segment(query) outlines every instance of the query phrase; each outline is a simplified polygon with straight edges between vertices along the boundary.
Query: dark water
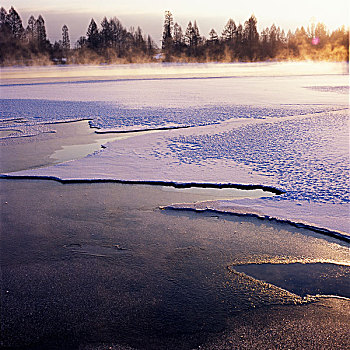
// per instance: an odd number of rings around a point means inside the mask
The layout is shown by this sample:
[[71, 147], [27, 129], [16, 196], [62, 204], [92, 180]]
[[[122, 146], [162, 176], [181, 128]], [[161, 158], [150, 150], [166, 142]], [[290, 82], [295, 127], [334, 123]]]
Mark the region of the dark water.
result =
[[[348, 253], [345, 242], [338, 246], [335, 240], [303, 230], [253, 219], [191, 213], [171, 213], [160, 210], [158, 206], [189, 200], [193, 194], [163, 190], [157, 187], [114, 184], [80, 184], [64, 185], [50, 181], [19, 181], [1, 180], [1, 238], [0, 242], [1, 286], [1, 345], [6, 348], [45, 349], [78, 349], [88, 344], [111, 343], [145, 349], [193, 349], [204, 343], [215, 334], [224, 331], [230, 316], [273, 305], [293, 305], [302, 299], [273, 285], [267, 288], [260, 281], [231, 274], [228, 268], [234, 261], [248, 259], [259, 260], [260, 256], [298, 255], [313, 258], [311, 251], [324, 258], [345, 259]], [[334, 284], [342, 284], [343, 276], [333, 279]], [[295, 274], [296, 279], [304, 274], [300, 271]], [[272, 268], [273, 274], [279, 273]]]
[[255, 264], [236, 266], [233, 267], [236, 271], [245, 273], [255, 278], [268, 282], [302, 296], [319, 294], [340, 296], [350, 298], [350, 267], [327, 263], [308, 263], [304, 264], [298, 263], [292, 263], [290, 264]]

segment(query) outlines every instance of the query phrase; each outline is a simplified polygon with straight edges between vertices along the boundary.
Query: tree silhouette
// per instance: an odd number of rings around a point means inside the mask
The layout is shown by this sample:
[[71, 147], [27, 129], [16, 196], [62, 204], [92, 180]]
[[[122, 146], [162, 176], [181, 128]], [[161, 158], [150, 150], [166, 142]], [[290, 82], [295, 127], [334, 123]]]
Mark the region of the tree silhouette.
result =
[[7, 16], [5, 19], [5, 21], [9, 27], [12, 33], [13, 38], [17, 39], [21, 39], [22, 38], [24, 34], [24, 30], [23, 26], [22, 21], [16, 10], [12, 7], [11, 7]]
[[7, 14], [7, 12], [5, 8], [3, 7], [1, 7], [0, 12], [0, 28], [2, 29], [6, 22]]
[[167, 62], [169, 60], [172, 52], [173, 46], [173, 39], [172, 35], [173, 31], [173, 17], [170, 11], [165, 11], [165, 16], [163, 28], [162, 45], [163, 52], [165, 53]]
[[156, 46], [150, 35], [148, 35], [147, 38], [147, 47], [146, 51], [148, 56], [152, 57], [155, 53], [156, 49]]
[[208, 51], [208, 55], [210, 60], [215, 60], [215, 61], [219, 60], [221, 53], [221, 48], [219, 38], [217, 32], [213, 29], [211, 29], [209, 33], [209, 38], [206, 43]]
[[94, 50], [98, 49], [100, 39], [98, 30], [97, 25], [93, 18], [92, 18], [88, 27], [86, 35], [87, 39], [87, 45], [90, 49]]
[[120, 21], [116, 18], [112, 18], [111, 20], [110, 18], [110, 27], [112, 42], [112, 46], [116, 51], [117, 54], [120, 58], [124, 53], [125, 49], [126, 31], [123, 27]]
[[37, 44], [40, 50], [42, 51], [46, 51], [48, 47], [47, 39], [46, 34], [45, 22], [42, 16], [40, 15], [39, 14], [38, 18], [35, 23], [35, 37], [37, 41]]
[[[101, 29], [100, 35], [101, 43], [102, 47], [107, 48], [112, 46], [112, 33], [110, 24], [106, 17], [104, 17], [101, 23], [102, 31]], [[97, 25], [96, 28], [97, 30]]]
[[259, 35], [257, 29], [257, 21], [254, 15], [252, 15], [245, 23], [244, 27], [243, 36], [244, 50], [243, 54], [248, 57], [250, 61], [256, 60], [257, 56], [258, 56], [259, 42]]
[[[295, 59], [304, 59], [349, 61], [349, 31], [344, 26], [330, 33], [323, 23], [312, 24], [306, 31], [304, 27], [298, 28], [293, 32], [289, 30], [287, 35], [275, 24], [268, 28], [263, 29], [260, 36], [257, 30], [257, 20], [253, 14], [244, 24], [244, 28], [241, 24], [236, 25], [232, 17], [227, 21], [220, 38], [214, 28], [210, 32], [207, 40], [200, 35], [199, 29], [196, 21], [189, 22], [184, 34], [179, 23], [173, 24], [173, 15], [166, 10], [163, 29], [162, 46], [162, 53], [165, 61], [175, 60], [206, 61], [245, 61]], [[46, 63], [50, 59], [55, 62], [62, 62], [62, 58], [69, 56], [71, 60], [77, 63], [90, 63], [90, 58], [97, 62], [140, 62], [140, 60], [152, 61], [158, 48], [150, 36], [145, 35], [140, 27], [126, 29], [116, 17], [109, 19], [103, 18], [100, 30], [95, 21], [91, 19], [85, 36], [81, 36], [75, 45], [74, 49], [70, 49], [69, 33], [66, 24], [62, 28], [62, 39], [52, 45], [47, 38], [44, 19], [41, 15], [36, 19], [30, 15], [25, 31], [20, 16], [12, 6], [8, 12], [1, 6], [0, 11], [0, 64], [5, 65], [14, 63], [19, 64], [31, 64], [39, 59]]]
[[28, 24], [26, 28], [25, 34], [27, 39], [29, 43], [34, 43], [35, 39], [36, 39], [35, 32], [35, 25], [36, 21], [33, 15], [31, 15], [28, 20]]
[[173, 43], [174, 51], [176, 54], [180, 54], [182, 51], [184, 47], [184, 38], [181, 26], [177, 23], [175, 23], [173, 31], [174, 31], [173, 39]]
[[65, 53], [66, 55], [70, 49], [70, 42], [68, 28], [66, 25], [63, 25], [62, 30], [62, 47]]
[[234, 44], [235, 41], [237, 36], [237, 28], [235, 22], [230, 18], [225, 26], [223, 31], [222, 34], [222, 40], [231, 44]]
[[185, 42], [188, 47], [192, 47], [193, 45], [193, 28], [192, 23], [190, 20], [189, 22], [186, 29], [185, 34]]

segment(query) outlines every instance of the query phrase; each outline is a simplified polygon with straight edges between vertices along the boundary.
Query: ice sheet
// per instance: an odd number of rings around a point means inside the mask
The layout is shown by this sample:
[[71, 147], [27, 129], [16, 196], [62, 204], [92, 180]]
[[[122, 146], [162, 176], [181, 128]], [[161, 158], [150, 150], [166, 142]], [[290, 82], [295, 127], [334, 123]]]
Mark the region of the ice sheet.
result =
[[[33, 126], [50, 121], [89, 117], [91, 126], [108, 130], [125, 130], [129, 128], [157, 128], [167, 126], [185, 126], [189, 128], [161, 132], [109, 143], [105, 149], [79, 160], [36, 170], [19, 172], [15, 175], [54, 177], [67, 180], [79, 180], [105, 179], [133, 181], [162, 181], [186, 183], [210, 183], [257, 184], [276, 187], [286, 192], [283, 196], [249, 202], [250, 208], [261, 207], [265, 215], [283, 217], [291, 221], [302, 221], [328, 229], [349, 233], [347, 222], [349, 215], [349, 120], [347, 75], [328, 70], [316, 65], [320, 70], [306, 71], [295, 66], [296, 71], [291, 75], [271, 74], [271, 65], [261, 65], [255, 74], [219, 77], [210, 73], [204, 78], [199, 74], [184, 78], [167, 76], [157, 77], [156, 71], [144, 78], [105, 80], [77, 82], [35, 83], [28, 85], [4, 84], [2, 88], [2, 116], [7, 119], [25, 117]], [[180, 75], [183, 66], [169, 66], [172, 75], [177, 69]], [[237, 65], [235, 69], [244, 69], [245, 65]], [[287, 66], [276, 66], [282, 71]], [[191, 66], [194, 71], [201, 66]]]

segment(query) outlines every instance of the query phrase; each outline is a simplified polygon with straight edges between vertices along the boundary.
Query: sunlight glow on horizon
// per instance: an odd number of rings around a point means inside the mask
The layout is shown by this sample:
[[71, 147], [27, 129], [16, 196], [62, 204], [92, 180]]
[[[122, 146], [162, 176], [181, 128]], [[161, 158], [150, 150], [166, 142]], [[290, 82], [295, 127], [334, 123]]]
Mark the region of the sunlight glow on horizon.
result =
[[58, 2], [43, 0], [34, 0], [29, 2], [25, 0], [3, 0], [1, 5], [7, 10], [12, 6], [18, 11], [22, 18], [25, 27], [30, 14], [37, 15], [42, 14], [46, 22], [49, 38], [54, 40], [61, 35], [59, 30], [63, 24], [68, 24], [73, 41], [85, 34], [89, 21], [93, 17], [98, 24], [105, 15], [108, 19], [115, 16], [126, 26], [140, 26], [145, 33], [149, 33], [158, 44], [161, 37], [165, 9], [171, 11], [174, 18], [174, 22], [178, 22], [184, 29], [189, 21], [197, 20], [201, 34], [207, 37], [212, 27], [220, 34], [228, 19], [232, 18], [236, 23], [243, 23], [253, 14], [257, 17], [259, 31], [274, 23], [286, 31], [295, 29], [302, 26], [307, 27], [312, 23], [323, 22], [330, 31], [336, 29], [344, 25], [348, 28], [349, 18], [349, 5], [347, 0], [334, 0], [331, 5], [326, 6], [318, 0], [297, 0], [286, 2], [275, 0], [240, 2], [232, 0], [221, 0], [220, 4], [210, 1], [193, 0], [189, 2], [185, 0], [172, 1], [168, 0], [153, 0], [146, 3], [140, 0], [124, 1], [105, 0], [102, 4], [97, 1], [87, 0], [62, 0]]

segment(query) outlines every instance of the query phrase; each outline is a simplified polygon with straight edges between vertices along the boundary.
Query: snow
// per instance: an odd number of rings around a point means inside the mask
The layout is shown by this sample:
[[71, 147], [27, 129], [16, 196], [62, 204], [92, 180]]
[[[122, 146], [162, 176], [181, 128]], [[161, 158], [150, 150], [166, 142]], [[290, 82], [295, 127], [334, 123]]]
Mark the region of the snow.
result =
[[[344, 72], [329, 70], [331, 66], [313, 63], [307, 70], [305, 66], [277, 64], [231, 65], [207, 65], [207, 71], [200, 65], [169, 65], [157, 71], [156, 66], [146, 67], [147, 76], [124, 79], [110, 77], [98, 80], [49, 82], [32, 83], [28, 85], [2, 84], [1, 116], [7, 123], [1, 123], [0, 131], [22, 125], [20, 118], [25, 118], [28, 131], [23, 127], [22, 133], [34, 133], [31, 128], [48, 127], [47, 122], [89, 119], [91, 127], [100, 128], [102, 132], [187, 127], [142, 135], [106, 144], [107, 148], [81, 159], [45, 168], [18, 172], [14, 175], [54, 177], [67, 180], [109, 179], [131, 181], [162, 181], [185, 183], [220, 183], [265, 185], [284, 190], [285, 194], [269, 198], [232, 201], [233, 206], [243, 205], [269, 216], [283, 218], [349, 234], [349, 130], [348, 77]], [[220, 210], [221, 201], [210, 203], [213, 208]], [[185, 68], [193, 72], [184, 77]], [[230, 205], [226, 200], [225, 208]]]

